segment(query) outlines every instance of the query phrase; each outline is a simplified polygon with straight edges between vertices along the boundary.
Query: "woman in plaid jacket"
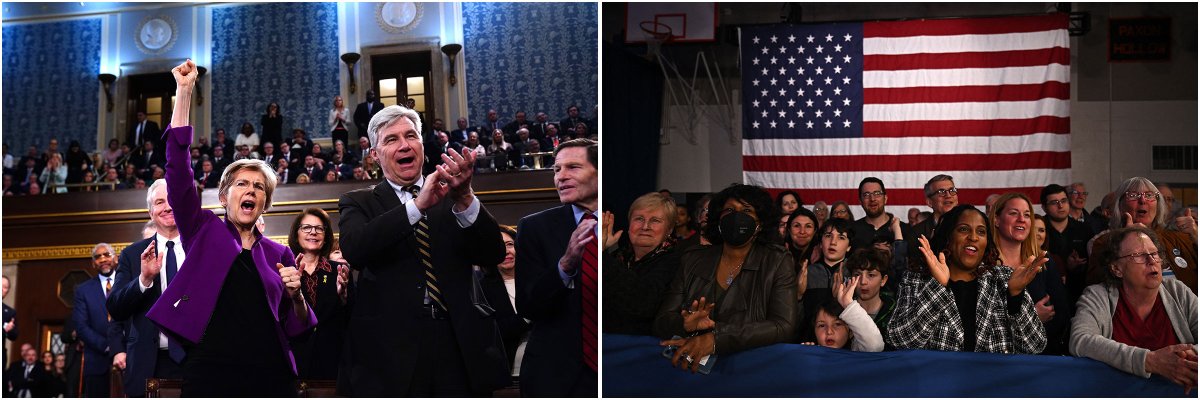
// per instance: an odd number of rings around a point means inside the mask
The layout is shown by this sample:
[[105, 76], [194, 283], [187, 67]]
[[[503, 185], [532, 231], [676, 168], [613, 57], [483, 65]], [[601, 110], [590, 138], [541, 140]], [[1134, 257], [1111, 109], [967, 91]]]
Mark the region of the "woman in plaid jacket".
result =
[[1021, 266], [1009, 267], [998, 265], [994, 240], [990, 236], [990, 223], [982, 212], [970, 205], [959, 205], [946, 214], [934, 234], [933, 244], [923, 236], [919, 239], [927, 266], [922, 273], [905, 274], [896, 308], [888, 330], [888, 341], [898, 349], [927, 349], [931, 350], [1037, 354], [1046, 346], [1046, 335], [1033, 307], [1033, 301], [1024, 289], [1047, 260], [1030, 257]]

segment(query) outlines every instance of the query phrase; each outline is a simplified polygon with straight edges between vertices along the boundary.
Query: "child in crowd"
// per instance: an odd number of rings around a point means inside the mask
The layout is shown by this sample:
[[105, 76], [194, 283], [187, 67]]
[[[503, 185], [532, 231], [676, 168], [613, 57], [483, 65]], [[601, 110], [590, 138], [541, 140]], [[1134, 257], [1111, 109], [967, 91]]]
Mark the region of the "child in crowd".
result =
[[[895, 308], [895, 298], [892, 292], [885, 289], [891, 272], [887, 256], [882, 252], [876, 249], [860, 249], [855, 251], [847, 258], [846, 265], [850, 275], [858, 279], [857, 291], [859, 304], [874, 323], [883, 337], [886, 337], [887, 326]], [[886, 350], [892, 350], [891, 346], [887, 345]]]
[[798, 328], [799, 342], [810, 342], [815, 339], [808, 335], [814, 331], [811, 322], [821, 305], [833, 299], [836, 294], [831, 290], [835, 284], [842, 283], [842, 277], [844, 272], [843, 263], [852, 243], [852, 234], [849, 221], [832, 219], [822, 226], [820, 237], [821, 243], [821, 255], [819, 260], [807, 267], [807, 277], [806, 286], [801, 301], [803, 313], [798, 320], [805, 322]]
[[824, 302], [818, 310], [814, 318], [813, 327], [817, 345], [833, 348], [867, 352], [879, 352], [884, 350], [885, 345], [880, 331], [871, 318], [859, 303], [852, 298], [860, 286], [861, 276], [855, 276], [846, 283], [835, 282], [833, 290], [836, 296], [836, 301], [831, 300]]

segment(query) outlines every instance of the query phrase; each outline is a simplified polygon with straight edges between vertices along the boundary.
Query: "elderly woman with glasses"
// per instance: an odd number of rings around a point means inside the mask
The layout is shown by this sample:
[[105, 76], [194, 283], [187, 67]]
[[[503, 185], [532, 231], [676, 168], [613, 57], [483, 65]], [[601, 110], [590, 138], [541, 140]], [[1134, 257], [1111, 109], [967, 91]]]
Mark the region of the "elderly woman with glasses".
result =
[[1113, 230], [1130, 226], [1139, 225], [1153, 230], [1163, 245], [1164, 258], [1163, 265], [1163, 277], [1168, 279], [1173, 276], [1181, 281], [1195, 293], [1197, 289], [1197, 227], [1194, 220], [1189, 223], [1184, 223], [1179, 230], [1169, 230], [1168, 225], [1175, 224], [1179, 227], [1178, 222], [1168, 223], [1168, 206], [1154, 183], [1143, 177], [1134, 177], [1126, 180], [1116, 187], [1117, 200], [1113, 206], [1109, 231], [1098, 234], [1091, 245], [1092, 253], [1087, 271], [1086, 284], [1090, 285], [1104, 282], [1107, 265], [1102, 263], [1107, 255], [1102, 253], [1109, 249], [1109, 233]]
[[1070, 352], [1075, 355], [1094, 359], [1136, 376], [1148, 378], [1153, 374], [1162, 376], [1190, 391], [1197, 385], [1197, 296], [1179, 280], [1163, 279], [1165, 263], [1169, 261], [1169, 254], [1163, 254], [1165, 249], [1154, 231], [1144, 226], [1135, 225], [1110, 231], [1104, 258], [1105, 283], [1089, 286], [1079, 300], [1077, 313], [1071, 322]]

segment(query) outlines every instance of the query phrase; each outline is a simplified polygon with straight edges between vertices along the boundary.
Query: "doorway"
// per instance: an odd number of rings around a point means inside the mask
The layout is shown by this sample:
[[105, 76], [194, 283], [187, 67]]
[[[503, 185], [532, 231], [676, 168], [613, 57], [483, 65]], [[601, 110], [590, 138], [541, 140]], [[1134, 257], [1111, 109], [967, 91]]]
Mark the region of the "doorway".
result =
[[129, 87], [126, 108], [127, 112], [126, 121], [132, 126], [137, 120], [136, 116], [138, 112], [145, 112], [149, 121], [153, 121], [162, 129], [166, 128], [165, 123], [171, 120], [175, 98], [176, 84], [172, 73], [161, 73], [134, 75], [130, 76], [128, 83]]
[[431, 127], [431, 122], [436, 117], [436, 99], [431, 87], [432, 70], [431, 65], [431, 50], [410, 52], [370, 55], [371, 73], [371, 84], [384, 106], [399, 104], [408, 99], [412, 99], [414, 104], [413, 108], [420, 114], [423, 125]]

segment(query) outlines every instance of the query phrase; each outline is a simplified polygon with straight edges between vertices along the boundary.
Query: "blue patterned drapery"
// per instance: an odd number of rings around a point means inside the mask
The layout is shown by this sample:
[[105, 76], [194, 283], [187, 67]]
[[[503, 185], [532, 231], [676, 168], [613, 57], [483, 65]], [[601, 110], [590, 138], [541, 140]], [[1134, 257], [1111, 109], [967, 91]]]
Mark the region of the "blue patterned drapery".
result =
[[99, 73], [102, 22], [98, 17], [60, 22], [11, 25], [3, 27], [3, 71], [1, 75], [3, 93], [3, 140], [15, 157], [24, 156], [26, 147], [32, 144], [44, 151], [51, 136], [58, 138], [60, 152], [66, 153], [68, 143], [77, 139], [84, 151], [92, 151], [96, 149], [100, 84], [96, 77]]
[[330, 136], [327, 120], [333, 97], [339, 93], [339, 65], [336, 3], [273, 3], [215, 8], [213, 12], [212, 43], [212, 129], [225, 128], [230, 137], [238, 132], [242, 122], [250, 122], [261, 136], [260, 118], [269, 103], [277, 102], [284, 117], [283, 129], [284, 139], [289, 138], [292, 127], [303, 128], [311, 138]]
[[546, 112], [554, 122], [566, 117], [566, 108], [571, 104], [579, 105], [583, 114], [590, 119], [594, 119], [593, 111], [598, 97], [597, 34], [597, 3], [463, 3], [463, 11], [468, 102], [471, 124], [477, 125], [483, 122], [488, 109], [496, 109], [502, 122], [511, 121], [516, 111], [526, 111], [531, 122], [536, 112]]

